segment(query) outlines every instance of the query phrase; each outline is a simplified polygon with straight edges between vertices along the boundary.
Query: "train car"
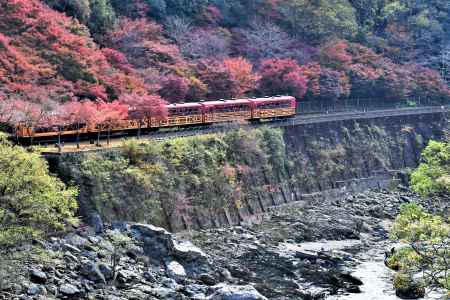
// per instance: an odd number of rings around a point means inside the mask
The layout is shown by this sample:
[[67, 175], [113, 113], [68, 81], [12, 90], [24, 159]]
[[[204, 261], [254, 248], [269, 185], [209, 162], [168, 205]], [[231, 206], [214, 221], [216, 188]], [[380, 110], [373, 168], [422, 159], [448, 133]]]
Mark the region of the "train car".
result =
[[[131, 119], [129, 120], [124, 120], [116, 121], [112, 124], [108, 125], [106, 122], [104, 125], [96, 125], [98, 126], [88, 128], [88, 132], [93, 133], [95, 133], [99, 131], [108, 131], [113, 132], [124, 131], [135, 130], [139, 128], [139, 124], [140, 120]], [[141, 121], [141, 129], [147, 127], [145, 121]]]
[[272, 97], [262, 98], [250, 99], [253, 108], [252, 119], [262, 119], [269, 118], [288, 117], [292, 116], [296, 114], [296, 98], [289, 96], [279, 96], [277, 97]]
[[289, 96], [278, 96], [273, 97], [231, 100], [210, 101], [194, 103], [183, 103], [166, 105], [168, 115], [165, 119], [153, 118], [147, 118], [143, 120], [138, 120], [132, 109], [130, 109], [129, 118], [131, 119], [118, 121], [111, 124], [99, 124], [95, 125], [79, 124], [75, 124], [63, 126], [39, 127], [31, 127], [24, 124], [17, 125], [15, 131], [17, 138], [55, 138], [59, 136], [66, 136], [87, 135], [91, 133], [98, 133], [105, 132], [122, 134], [120, 132], [129, 133], [138, 129], [171, 127], [204, 124], [206, 125], [214, 123], [245, 120], [258, 120], [270, 119], [295, 116], [296, 112], [296, 98]]
[[162, 127], [179, 126], [199, 124], [203, 124], [203, 105], [199, 103], [182, 103], [180, 104], [174, 104], [166, 105], [167, 110], [168, 114], [167, 118], [163, 119], [151, 118], [151, 127], [154, 128]]
[[22, 138], [39, 138], [52, 137], [60, 135], [63, 136], [70, 135], [83, 134], [89, 131], [87, 124], [73, 125], [69, 125], [58, 127], [60, 126], [42, 127], [33, 127], [27, 126], [23, 124], [16, 125], [15, 133], [17, 137]]
[[204, 123], [208, 124], [209, 123], [224, 122], [229, 121], [250, 120], [252, 117], [252, 102], [248, 100], [244, 99], [238, 100], [232, 100], [210, 101], [203, 103], [204, 109]]

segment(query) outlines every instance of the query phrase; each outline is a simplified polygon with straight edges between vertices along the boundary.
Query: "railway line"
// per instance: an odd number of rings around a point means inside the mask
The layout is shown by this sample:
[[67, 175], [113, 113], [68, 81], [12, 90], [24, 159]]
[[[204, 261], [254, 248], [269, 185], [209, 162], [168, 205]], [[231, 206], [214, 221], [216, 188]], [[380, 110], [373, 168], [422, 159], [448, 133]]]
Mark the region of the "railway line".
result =
[[[258, 123], [220, 123], [208, 126], [203, 126], [172, 128], [156, 132], [141, 136], [141, 141], [162, 141], [170, 139], [200, 135], [219, 133], [225, 132], [231, 129], [242, 127], [253, 128], [261, 126], [280, 127], [284, 127], [313, 124], [351, 120], [358, 120], [371, 119], [385, 117], [391, 117], [408, 116], [430, 114], [446, 114], [450, 113], [450, 105], [443, 105], [441, 106], [429, 106], [406, 108], [395, 108], [371, 110], [366, 111], [357, 109], [349, 111], [300, 114], [287, 119], [271, 120]], [[129, 137], [123, 137], [113, 138], [109, 147], [105, 146], [99, 147], [85, 143], [81, 149], [76, 149], [75, 143], [69, 143], [63, 146], [60, 153], [56, 147], [44, 149], [41, 153], [45, 156], [59, 155], [62, 153], [85, 152], [108, 150], [112, 148], [120, 147], [123, 140]]]

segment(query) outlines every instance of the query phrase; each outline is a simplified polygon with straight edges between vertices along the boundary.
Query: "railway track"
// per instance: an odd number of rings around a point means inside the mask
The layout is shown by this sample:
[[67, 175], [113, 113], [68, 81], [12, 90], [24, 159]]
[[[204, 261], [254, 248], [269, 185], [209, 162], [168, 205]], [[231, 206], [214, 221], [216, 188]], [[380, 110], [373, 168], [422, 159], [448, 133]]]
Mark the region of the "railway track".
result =
[[[298, 115], [292, 118], [264, 122], [262, 123], [244, 124], [248, 127], [270, 126], [271, 127], [282, 127], [312, 124], [339, 121], [369, 119], [383, 117], [406, 116], [422, 114], [445, 113], [450, 113], [450, 106], [438, 106], [436, 107], [404, 108], [396, 109], [391, 109], [371, 111], [355, 111], [351, 112], [329, 113], [314, 115]], [[226, 130], [228, 130], [234, 126], [226, 123], [209, 127], [190, 128], [173, 132], [174, 133], [157, 133], [146, 137], [147, 139], [160, 140], [171, 139], [171, 138], [191, 136], [201, 134], [217, 133]]]
[[[317, 114], [301, 114], [289, 119], [274, 120], [257, 123], [232, 123], [216, 124], [209, 126], [204, 126], [181, 128], [175, 128], [165, 131], [152, 133], [147, 135], [141, 136], [142, 141], [151, 140], [158, 141], [162, 141], [170, 139], [200, 135], [219, 133], [224, 132], [241, 127], [254, 128], [262, 126], [277, 127], [283, 127], [312, 124], [351, 120], [359, 120], [385, 117], [406, 116], [441, 113], [445, 114], [450, 113], [450, 105], [446, 106], [433, 106], [408, 108], [386, 109], [367, 111], [348, 111]], [[108, 150], [115, 146], [106, 148], [102, 147], [94, 147], [90, 149], [67, 151], [64, 149], [62, 153], [85, 152]], [[55, 150], [41, 153], [45, 156], [59, 155], [60, 153]], [[64, 148], [68, 146], [73, 145], [67, 143]], [[123, 137], [118, 139], [123, 140]]]

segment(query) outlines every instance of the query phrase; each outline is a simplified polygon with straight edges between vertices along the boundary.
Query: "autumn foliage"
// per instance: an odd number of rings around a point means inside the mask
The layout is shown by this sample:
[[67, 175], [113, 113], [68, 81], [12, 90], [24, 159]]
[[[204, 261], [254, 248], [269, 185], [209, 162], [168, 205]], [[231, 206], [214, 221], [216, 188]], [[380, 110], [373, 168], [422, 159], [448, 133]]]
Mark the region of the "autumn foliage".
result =
[[289, 94], [299, 98], [301, 98], [306, 94], [308, 80], [300, 66], [293, 60], [289, 59], [270, 59], [262, 62], [261, 70], [260, 71], [261, 77], [259, 89], [263, 93], [268, 95], [285, 94]]
[[[326, 2], [262, 0], [258, 1], [195, 1], [167, 0], [153, 1], [137, 0], [129, 1], [105, 0], [102, 6], [94, 5], [92, 0], [79, 1], [31, 0], [0, 0], [0, 109], [2, 122], [23, 122], [48, 127], [57, 123], [82, 123], [91, 122], [105, 125], [125, 116], [124, 106], [128, 106], [130, 116], [147, 116], [150, 112], [158, 116], [164, 116], [164, 104], [205, 99], [213, 99], [290, 94], [304, 101], [336, 101], [347, 98], [374, 98], [384, 102], [419, 98], [446, 99], [450, 97], [449, 85], [442, 79], [446, 74], [436, 71], [445, 61], [427, 46], [443, 42], [440, 38], [447, 29], [445, 20], [435, 19], [429, 12], [436, 12], [437, 1], [418, 8], [411, 2], [400, 9], [393, 4], [385, 12], [390, 16], [375, 16], [364, 14], [367, 8], [376, 14], [381, 8], [359, 6], [358, 2], [337, 1], [331, 6]], [[402, 10], [408, 11], [413, 24], [407, 28], [402, 20]], [[440, 35], [432, 28], [426, 28], [426, 24], [442, 24]], [[370, 19], [379, 32], [365, 23], [364, 31], [358, 26]], [[366, 29], [373, 32], [364, 34]]]

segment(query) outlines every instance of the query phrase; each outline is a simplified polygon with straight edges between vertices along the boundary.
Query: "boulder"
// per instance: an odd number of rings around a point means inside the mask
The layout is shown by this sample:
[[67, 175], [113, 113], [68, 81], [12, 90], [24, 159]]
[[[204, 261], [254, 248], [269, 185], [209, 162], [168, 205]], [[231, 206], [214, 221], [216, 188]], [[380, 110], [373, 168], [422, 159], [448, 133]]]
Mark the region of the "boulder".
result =
[[128, 270], [120, 270], [117, 274], [117, 280], [118, 282], [123, 284], [128, 283], [134, 283], [139, 281], [139, 277], [135, 272]]
[[173, 239], [170, 246], [171, 254], [175, 257], [184, 261], [189, 262], [195, 261], [198, 262], [207, 262], [208, 257], [199, 247], [195, 246], [192, 242], [188, 241], [178, 241]]
[[169, 249], [172, 239], [172, 235], [164, 229], [162, 228], [147, 224], [141, 224], [135, 223], [130, 226], [130, 228], [135, 237], [141, 239], [144, 243], [144, 250], [145, 254], [154, 259], [160, 261], [165, 257], [169, 256]]
[[205, 284], [211, 286], [215, 285], [217, 282], [215, 278], [211, 275], [207, 273], [202, 273], [204, 274], [200, 274], [199, 279]]
[[70, 244], [67, 243], [62, 245], [63, 249], [68, 251], [72, 253], [78, 254], [81, 253], [81, 250], [75, 246], [74, 246]]
[[80, 290], [75, 286], [71, 284], [64, 284], [59, 287], [59, 292], [64, 295], [67, 296], [75, 296], [79, 294], [80, 292]]
[[88, 239], [85, 238], [80, 236], [77, 234], [69, 234], [65, 239], [66, 243], [69, 244], [78, 248], [82, 248], [83, 247], [89, 243]]
[[31, 284], [28, 288], [27, 290], [27, 294], [31, 296], [37, 295], [41, 293], [41, 289], [39, 285], [35, 284]]
[[93, 228], [96, 234], [102, 234], [104, 231], [104, 227], [103, 222], [101, 216], [97, 213], [92, 213], [90, 216], [90, 221], [89, 219], [90, 224]]
[[45, 284], [47, 280], [47, 276], [44, 272], [37, 269], [32, 268], [31, 270], [30, 268], [30, 280], [35, 283], [40, 284]]
[[210, 300], [267, 300], [267, 298], [260, 294], [253, 286], [247, 285], [242, 286], [232, 285], [226, 285], [222, 284], [214, 287], [215, 291], [212, 295], [207, 298]]
[[106, 280], [112, 279], [113, 275], [113, 272], [111, 268], [107, 264], [103, 263], [99, 263], [98, 266], [98, 268], [100, 271], [104, 276]]
[[196, 295], [198, 295], [198, 296], [206, 294], [209, 288], [210, 287], [202, 285], [196, 284], [190, 284], [185, 287], [185, 291], [188, 296], [192, 297]]
[[167, 275], [171, 278], [172, 278], [178, 282], [183, 281], [187, 275], [185, 270], [183, 266], [179, 263], [175, 261], [172, 261], [167, 264], [166, 263], [166, 267]]
[[106, 279], [104, 275], [97, 264], [92, 262], [88, 262], [88, 263], [84, 265], [81, 272], [86, 277], [90, 280], [97, 283], [102, 283], [106, 284]]

